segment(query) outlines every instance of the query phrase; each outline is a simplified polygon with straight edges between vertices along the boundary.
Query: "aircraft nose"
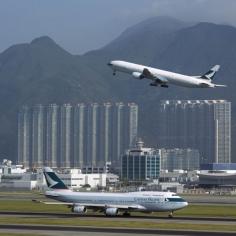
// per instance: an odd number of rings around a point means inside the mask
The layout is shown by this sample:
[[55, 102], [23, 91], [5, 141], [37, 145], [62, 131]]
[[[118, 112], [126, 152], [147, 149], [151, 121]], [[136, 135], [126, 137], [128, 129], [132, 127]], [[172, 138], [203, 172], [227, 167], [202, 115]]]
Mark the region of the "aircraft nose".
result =
[[107, 63], [108, 66], [112, 66], [113, 65], [112, 62]]
[[188, 202], [185, 202], [183, 203], [185, 208], [186, 207], [188, 206]]

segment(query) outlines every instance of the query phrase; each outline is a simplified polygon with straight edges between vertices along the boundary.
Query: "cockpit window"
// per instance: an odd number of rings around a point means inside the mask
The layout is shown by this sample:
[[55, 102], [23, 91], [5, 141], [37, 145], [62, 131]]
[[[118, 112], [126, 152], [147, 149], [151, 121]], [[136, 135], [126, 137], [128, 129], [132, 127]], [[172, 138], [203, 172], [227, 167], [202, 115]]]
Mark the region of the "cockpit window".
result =
[[182, 198], [169, 198], [167, 199], [171, 202], [184, 202], [186, 201]]

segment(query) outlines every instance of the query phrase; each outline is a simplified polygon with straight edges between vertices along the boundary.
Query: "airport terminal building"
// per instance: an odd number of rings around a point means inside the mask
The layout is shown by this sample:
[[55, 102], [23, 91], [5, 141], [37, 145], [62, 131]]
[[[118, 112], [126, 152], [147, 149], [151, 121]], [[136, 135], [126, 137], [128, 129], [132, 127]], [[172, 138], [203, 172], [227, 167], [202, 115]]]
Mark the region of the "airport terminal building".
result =
[[212, 188], [229, 187], [236, 187], [236, 171], [232, 172], [224, 171], [215, 171], [213, 172], [202, 172], [199, 174], [199, 186], [204, 187]]
[[201, 165], [201, 170], [199, 174], [199, 186], [204, 187], [211, 187], [209, 188], [218, 187], [231, 187], [235, 188], [236, 186], [236, 163], [213, 163], [211, 164]]

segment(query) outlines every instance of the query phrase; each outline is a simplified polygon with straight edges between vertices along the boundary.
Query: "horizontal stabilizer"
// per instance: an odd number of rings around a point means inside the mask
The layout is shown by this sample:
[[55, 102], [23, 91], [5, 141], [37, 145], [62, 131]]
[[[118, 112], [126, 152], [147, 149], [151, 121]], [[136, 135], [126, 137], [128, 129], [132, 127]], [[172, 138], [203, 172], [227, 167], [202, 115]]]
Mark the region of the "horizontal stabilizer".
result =
[[218, 87], [227, 87], [227, 85], [214, 84], [216, 85], [213, 86]]
[[43, 201], [35, 199], [32, 199], [32, 202], [37, 203], [42, 203], [48, 205], [66, 205], [71, 206], [69, 205], [74, 205], [74, 203], [65, 202], [61, 202], [47, 201]]

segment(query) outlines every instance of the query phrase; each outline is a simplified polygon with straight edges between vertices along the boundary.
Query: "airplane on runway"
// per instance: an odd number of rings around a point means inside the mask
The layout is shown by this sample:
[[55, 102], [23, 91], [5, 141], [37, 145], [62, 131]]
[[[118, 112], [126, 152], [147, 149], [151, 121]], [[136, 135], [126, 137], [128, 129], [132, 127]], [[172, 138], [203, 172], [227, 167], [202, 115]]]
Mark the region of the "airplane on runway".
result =
[[214, 77], [216, 73], [220, 68], [220, 65], [216, 65], [209, 70], [209, 71], [204, 74], [200, 76], [190, 76], [162, 70], [142, 65], [132, 63], [124, 61], [114, 60], [116, 61], [111, 61], [107, 64], [113, 69], [113, 75], [116, 75], [117, 70], [118, 71], [130, 74], [136, 79], [140, 80], [145, 78], [151, 80], [150, 86], [158, 86], [168, 88], [170, 84], [186, 87], [197, 88], [209, 88], [222, 87], [226, 87], [226, 85], [221, 85], [212, 83]]
[[104, 212], [106, 216], [116, 216], [121, 212], [125, 215], [130, 215], [130, 212], [136, 211], [141, 212], [170, 212], [169, 217], [173, 217], [173, 212], [179, 209], [185, 208], [188, 204], [185, 200], [174, 193], [170, 192], [132, 192], [126, 193], [82, 192], [74, 192], [67, 187], [51, 168], [46, 167], [42, 170], [46, 179], [46, 183], [50, 190], [45, 192], [45, 196], [51, 199], [56, 200], [60, 202], [41, 202], [47, 204], [62, 204], [71, 207], [72, 211], [73, 212], [82, 214], [87, 212], [88, 208], [97, 211]]

